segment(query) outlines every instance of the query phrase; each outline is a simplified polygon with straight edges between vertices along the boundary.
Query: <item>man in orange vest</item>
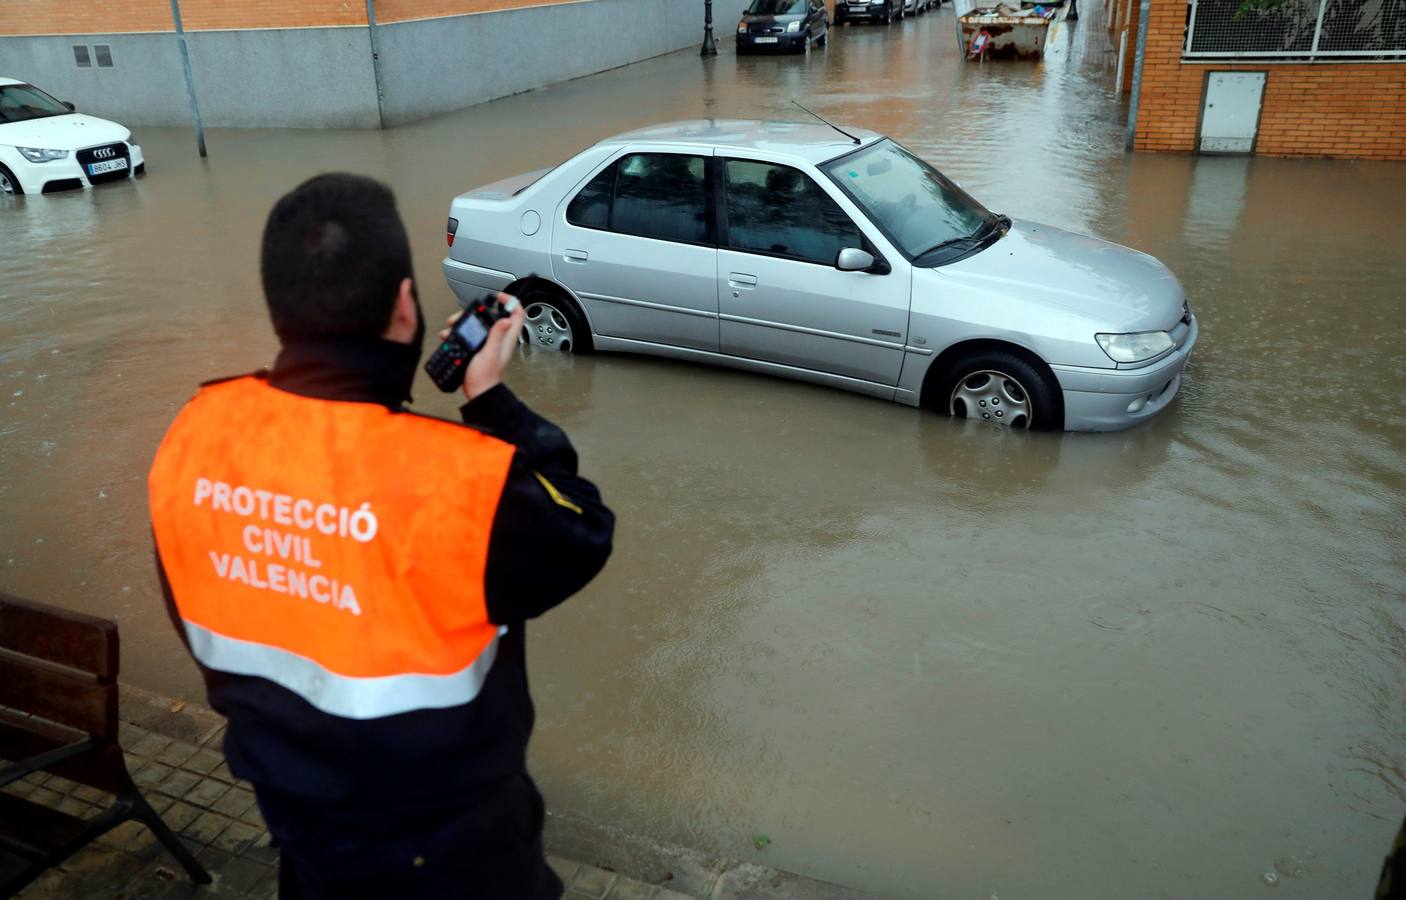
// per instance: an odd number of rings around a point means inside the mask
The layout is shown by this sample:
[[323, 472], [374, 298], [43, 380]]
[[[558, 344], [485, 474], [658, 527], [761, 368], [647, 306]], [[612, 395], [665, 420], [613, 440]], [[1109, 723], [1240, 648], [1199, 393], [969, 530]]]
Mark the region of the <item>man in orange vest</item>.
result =
[[563, 601], [591, 581], [610, 555], [614, 518], [591, 483], [577, 475], [577, 455], [561, 430], [529, 410], [500, 382], [522, 324], [522, 311], [498, 323], [467, 369], [461, 424], [406, 411], [425, 329], [413, 281], [409, 244], [390, 189], [368, 178], [327, 174], [304, 183], [275, 204], [264, 232], [261, 271], [267, 305], [282, 348], [271, 371], [207, 383], [179, 413], [156, 454], [148, 485], [160, 576], [173, 621], [204, 675], [211, 704], [230, 720], [224, 747], [232, 772], [250, 783], [281, 854], [280, 893], [284, 898], [480, 898], [557, 900], [563, 885], [546, 864], [542, 845], [543, 803], [525, 767], [534, 714], [526, 679], [524, 623]]

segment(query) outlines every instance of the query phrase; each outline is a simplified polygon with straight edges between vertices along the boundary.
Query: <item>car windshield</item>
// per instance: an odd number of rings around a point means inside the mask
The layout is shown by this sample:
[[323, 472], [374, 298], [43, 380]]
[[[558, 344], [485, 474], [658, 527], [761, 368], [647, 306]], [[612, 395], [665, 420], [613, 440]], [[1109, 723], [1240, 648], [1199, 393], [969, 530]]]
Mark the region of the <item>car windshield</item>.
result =
[[753, 0], [746, 12], [747, 15], [772, 15], [803, 14], [806, 10], [808, 0]]
[[889, 139], [884, 140], [823, 165], [823, 169], [910, 258], [918, 259], [941, 249], [973, 240], [992, 230], [1000, 220], [945, 176]]
[[22, 84], [0, 86], [0, 123], [12, 123], [51, 116], [68, 114], [70, 110], [57, 100], [31, 85]]

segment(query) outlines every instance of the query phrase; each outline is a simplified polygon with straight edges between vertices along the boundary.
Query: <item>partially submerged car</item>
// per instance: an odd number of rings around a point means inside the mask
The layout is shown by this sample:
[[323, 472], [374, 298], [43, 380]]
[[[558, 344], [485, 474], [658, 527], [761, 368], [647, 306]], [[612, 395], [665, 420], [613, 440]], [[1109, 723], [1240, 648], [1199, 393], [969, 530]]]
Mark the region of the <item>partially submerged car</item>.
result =
[[73, 104], [59, 101], [33, 85], [15, 79], [0, 77], [0, 194], [42, 193], [80, 188], [142, 174], [145, 169], [143, 152], [126, 127], [108, 120], [76, 113]]
[[502, 289], [521, 296], [527, 312], [526, 340], [535, 347], [578, 353], [607, 350], [654, 354], [794, 378], [1012, 427], [1101, 431], [1127, 428], [1164, 410], [1175, 395], [1199, 332], [1175, 275], [1152, 256], [1105, 241], [994, 213], [896, 141], [874, 132], [823, 124], [706, 120], [656, 126], [608, 138], [554, 169], [522, 175], [457, 196], [451, 204], [444, 272], [453, 291], [465, 301]]
[[828, 17], [823, 0], [752, 0], [740, 19], [736, 36], [736, 47], [739, 54], [761, 51], [783, 51], [808, 53], [813, 46], [825, 46], [828, 40]]

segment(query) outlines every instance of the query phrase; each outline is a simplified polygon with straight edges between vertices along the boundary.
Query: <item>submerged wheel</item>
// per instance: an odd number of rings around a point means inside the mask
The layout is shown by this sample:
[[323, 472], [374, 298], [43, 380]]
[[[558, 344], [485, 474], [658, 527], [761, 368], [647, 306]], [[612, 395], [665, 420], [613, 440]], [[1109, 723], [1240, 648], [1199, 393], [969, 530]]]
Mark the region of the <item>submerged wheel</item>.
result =
[[935, 403], [941, 410], [955, 417], [973, 418], [1013, 428], [1043, 430], [1059, 427], [1057, 390], [1047, 377], [1028, 361], [1010, 352], [999, 350], [988, 350], [973, 353], [958, 360], [938, 382]]
[[4, 166], [0, 164], [0, 194], [14, 195], [23, 194], [23, 189], [15, 176]]
[[539, 289], [528, 290], [522, 301], [525, 313], [524, 327], [519, 339], [522, 344], [546, 350], [576, 353], [589, 353], [592, 349], [589, 329], [574, 302], [553, 292]]

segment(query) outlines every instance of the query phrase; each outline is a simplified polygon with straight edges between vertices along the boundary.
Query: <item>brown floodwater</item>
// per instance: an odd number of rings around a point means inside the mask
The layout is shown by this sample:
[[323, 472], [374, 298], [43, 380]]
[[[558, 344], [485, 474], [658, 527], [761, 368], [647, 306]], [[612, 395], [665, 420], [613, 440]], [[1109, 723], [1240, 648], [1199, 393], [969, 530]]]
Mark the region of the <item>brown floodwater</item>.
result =
[[[257, 285], [257, 241], [270, 203], [301, 179], [329, 168], [369, 173], [392, 183], [413, 236], [425, 308], [438, 317], [453, 307], [438, 268], [450, 196], [473, 185], [560, 161], [591, 141], [634, 126], [690, 116], [796, 117], [792, 98], [837, 119], [891, 133], [933, 161], [997, 211], [1102, 235], [1157, 255], [1181, 277], [1204, 330], [1180, 399], [1156, 421], [1120, 435], [1028, 435], [1002, 432], [819, 387], [647, 358], [527, 356], [510, 375], [515, 390], [567, 429], [619, 518], [616, 556], [590, 589], [534, 626], [530, 652], [541, 721], [531, 759], [552, 806], [669, 840], [901, 898], [1257, 897], [1275, 868], [1283, 897], [1365, 898], [1406, 806], [1406, 368], [1405, 165], [1122, 154], [1124, 103], [1110, 90], [1113, 64], [1094, 3], [1056, 38], [1045, 63], [962, 63], [948, 10], [889, 28], [846, 28], [809, 59], [665, 57], [386, 132], [212, 130], [204, 163], [185, 129], [138, 128], [151, 174], [91, 192], [0, 200], [0, 589], [117, 617], [123, 629], [125, 678], [154, 690], [200, 697], [197, 679], [164, 617], [153, 572], [143, 481], [155, 444], [198, 381], [267, 365], [276, 350]], [[453, 402], [421, 382], [419, 408], [452, 416]]]

